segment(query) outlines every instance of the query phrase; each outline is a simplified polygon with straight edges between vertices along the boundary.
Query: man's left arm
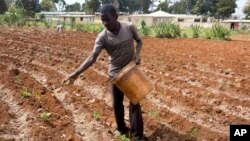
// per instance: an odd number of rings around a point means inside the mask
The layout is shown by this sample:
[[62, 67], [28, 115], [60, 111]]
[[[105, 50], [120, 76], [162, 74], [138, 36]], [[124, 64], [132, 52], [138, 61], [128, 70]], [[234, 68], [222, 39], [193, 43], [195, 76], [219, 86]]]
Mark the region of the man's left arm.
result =
[[140, 52], [142, 47], [142, 41], [143, 40], [139, 39], [137, 40], [136, 41], [136, 45], [135, 58], [134, 59], [137, 65], [139, 65], [141, 62], [140, 56]]
[[141, 62], [140, 56], [140, 52], [142, 47], [142, 41], [139, 35], [135, 26], [134, 25], [130, 26], [133, 27], [131, 29], [133, 34], [133, 38], [136, 42], [136, 48], [135, 53], [134, 60], [138, 66]]

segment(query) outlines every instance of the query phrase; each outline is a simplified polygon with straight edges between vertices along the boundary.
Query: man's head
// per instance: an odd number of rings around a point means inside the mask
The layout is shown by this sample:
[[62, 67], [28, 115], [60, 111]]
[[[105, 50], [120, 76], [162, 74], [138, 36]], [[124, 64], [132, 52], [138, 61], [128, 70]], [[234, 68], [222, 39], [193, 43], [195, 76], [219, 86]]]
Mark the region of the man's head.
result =
[[118, 21], [117, 20], [118, 17], [117, 12], [114, 6], [110, 4], [105, 4], [101, 9], [101, 19], [103, 24], [108, 30], [112, 32], [116, 29]]

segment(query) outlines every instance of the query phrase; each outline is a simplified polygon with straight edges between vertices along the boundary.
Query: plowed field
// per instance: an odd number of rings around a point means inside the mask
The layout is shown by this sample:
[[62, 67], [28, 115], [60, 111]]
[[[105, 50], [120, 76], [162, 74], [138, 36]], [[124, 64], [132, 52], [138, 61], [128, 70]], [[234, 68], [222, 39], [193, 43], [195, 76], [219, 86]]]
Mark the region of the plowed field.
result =
[[[115, 141], [119, 140], [113, 134], [115, 127], [115, 121], [113, 116], [109, 86], [107, 74], [108, 58], [106, 51], [101, 52], [96, 63], [77, 79], [73, 85], [62, 85], [61, 81], [70, 73], [74, 71], [85, 59], [91, 51], [97, 34], [69, 31], [58, 33], [52, 30], [28, 28], [30, 29], [1, 29], [0, 35], [0, 140], [9, 141], [61, 141], [65, 140], [72, 141]], [[155, 85], [156, 89], [142, 101], [142, 107], [146, 136], [152, 141], [185, 141], [189, 140], [206, 141], [229, 141], [229, 124], [250, 124], [250, 40], [242, 38], [236, 38], [230, 41], [192, 39], [165, 39], [143, 38], [143, 47], [141, 55], [142, 61], [140, 67]], [[128, 99], [124, 103], [126, 107], [125, 118], [128, 124]], [[44, 111], [51, 114], [47, 120], [40, 117]], [[25, 96], [24, 92], [30, 94]]]

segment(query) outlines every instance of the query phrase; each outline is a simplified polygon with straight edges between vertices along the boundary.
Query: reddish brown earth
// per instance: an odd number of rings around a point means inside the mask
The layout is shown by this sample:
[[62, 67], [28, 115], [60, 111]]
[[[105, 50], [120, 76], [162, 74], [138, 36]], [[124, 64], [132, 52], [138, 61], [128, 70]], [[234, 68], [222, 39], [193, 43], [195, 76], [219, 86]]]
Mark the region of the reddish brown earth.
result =
[[[107, 54], [104, 50], [95, 64], [88, 70], [72, 85], [60, 85], [65, 76], [75, 70], [88, 55], [92, 49], [96, 34], [69, 31], [58, 34], [52, 30], [34, 29], [1, 29], [0, 36], [0, 140], [8, 141], [17, 140], [25, 141], [29, 140], [34, 141], [50, 140], [57, 141], [81, 141], [113, 141], [119, 140], [113, 134], [115, 123], [112, 110], [107, 77]], [[203, 141], [229, 141], [229, 124], [250, 124], [250, 42], [248, 38], [237, 37], [230, 41], [191, 39], [165, 39], [143, 38], [142, 63], [140, 67], [155, 85], [156, 89], [142, 101], [142, 107], [145, 124], [145, 135], [152, 141], [188, 141], [192, 140]], [[48, 120], [44, 120], [39, 116], [44, 112], [52, 113]], [[29, 91], [31, 96], [25, 98], [20, 94], [25, 90]], [[126, 106], [126, 121], [128, 124], [128, 111]], [[124, 103], [128, 105], [127, 98]]]

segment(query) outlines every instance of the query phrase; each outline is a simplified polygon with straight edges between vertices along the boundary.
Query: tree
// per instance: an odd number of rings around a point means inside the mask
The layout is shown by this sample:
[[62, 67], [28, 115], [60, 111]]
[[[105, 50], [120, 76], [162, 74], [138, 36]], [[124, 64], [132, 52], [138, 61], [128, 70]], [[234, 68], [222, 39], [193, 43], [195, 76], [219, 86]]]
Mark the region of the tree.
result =
[[100, 8], [100, 4], [99, 0], [86, 0], [86, 2], [84, 4], [84, 11], [89, 14], [93, 14], [99, 10]]
[[229, 0], [231, 1], [225, 0], [218, 0], [218, 2], [216, 4], [216, 15], [215, 15], [216, 17], [224, 19], [231, 16], [231, 14], [235, 12], [235, 8], [237, 7], [236, 2], [236, 0]]
[[149, 8], [152, 2], [150, 1], [152, 0], [139, 0], [139, 2], [141, 9], [140, 11], [142, 11], [142, 13], [149, 13]]
[[35, 13], [37, 13], [41, 11], [41, 7], [39, 1], [40, 0], [34, 0], [34, 8], [33, 8]]
[[67, 12], [78, 11], [78, 12], [81, 11], [81, 7], [80, 3], [76, 2], [76, 3], [70, 5], [66, 5], [66, 7], [65, 7]]
[[158, 5], [156, 10], [159, 11], [157, 10], [161, 10], [167, 12], [168, 12], [169, 8], [169, 5], [167, 0], [166, 0]]
[[175, 3], [171, 6], [169, 7], [169, 11], [170, 13], [179, 14], [186, 14], [186, 10], [187, 12], [186, 7], [186, 2], [184, 0], [180, 0], [182, 1], [179, 1]]
[[24, 8], [27, 14], [27, 15], [32, 16], [33, 16], [36, 11], [35, 12], [36, 4], [34, 1], [35, 0], [16, 0], [15, 2], [18, 7]]
[[5, 0], [0, 0], [0, 14], [4, 14], [7, 10], [8, 8], [6, 3]]
[[53, 1], [51, 0], [42, 0], [41, 5], [41, 9], [44, 11], [51, 11], [51, 10], [54, 6]]
[[197, 0], [185, 0], [186, 4], [186, 13], [188, 14], [192, 14], [193, 13], [192, 10]]
[[192, 9], [192, 11], [193, 13], [198, 15], [202, 15], [206, 13], [205, 4], [203, 1], [204, 0], [197, 0], [195, 4]]
[[250, 14], [250, 0], [248, 0], [248, 1], [245, 5], [243, 11], [244, 14], [246, 14], [246, 17], [249, 18]]

